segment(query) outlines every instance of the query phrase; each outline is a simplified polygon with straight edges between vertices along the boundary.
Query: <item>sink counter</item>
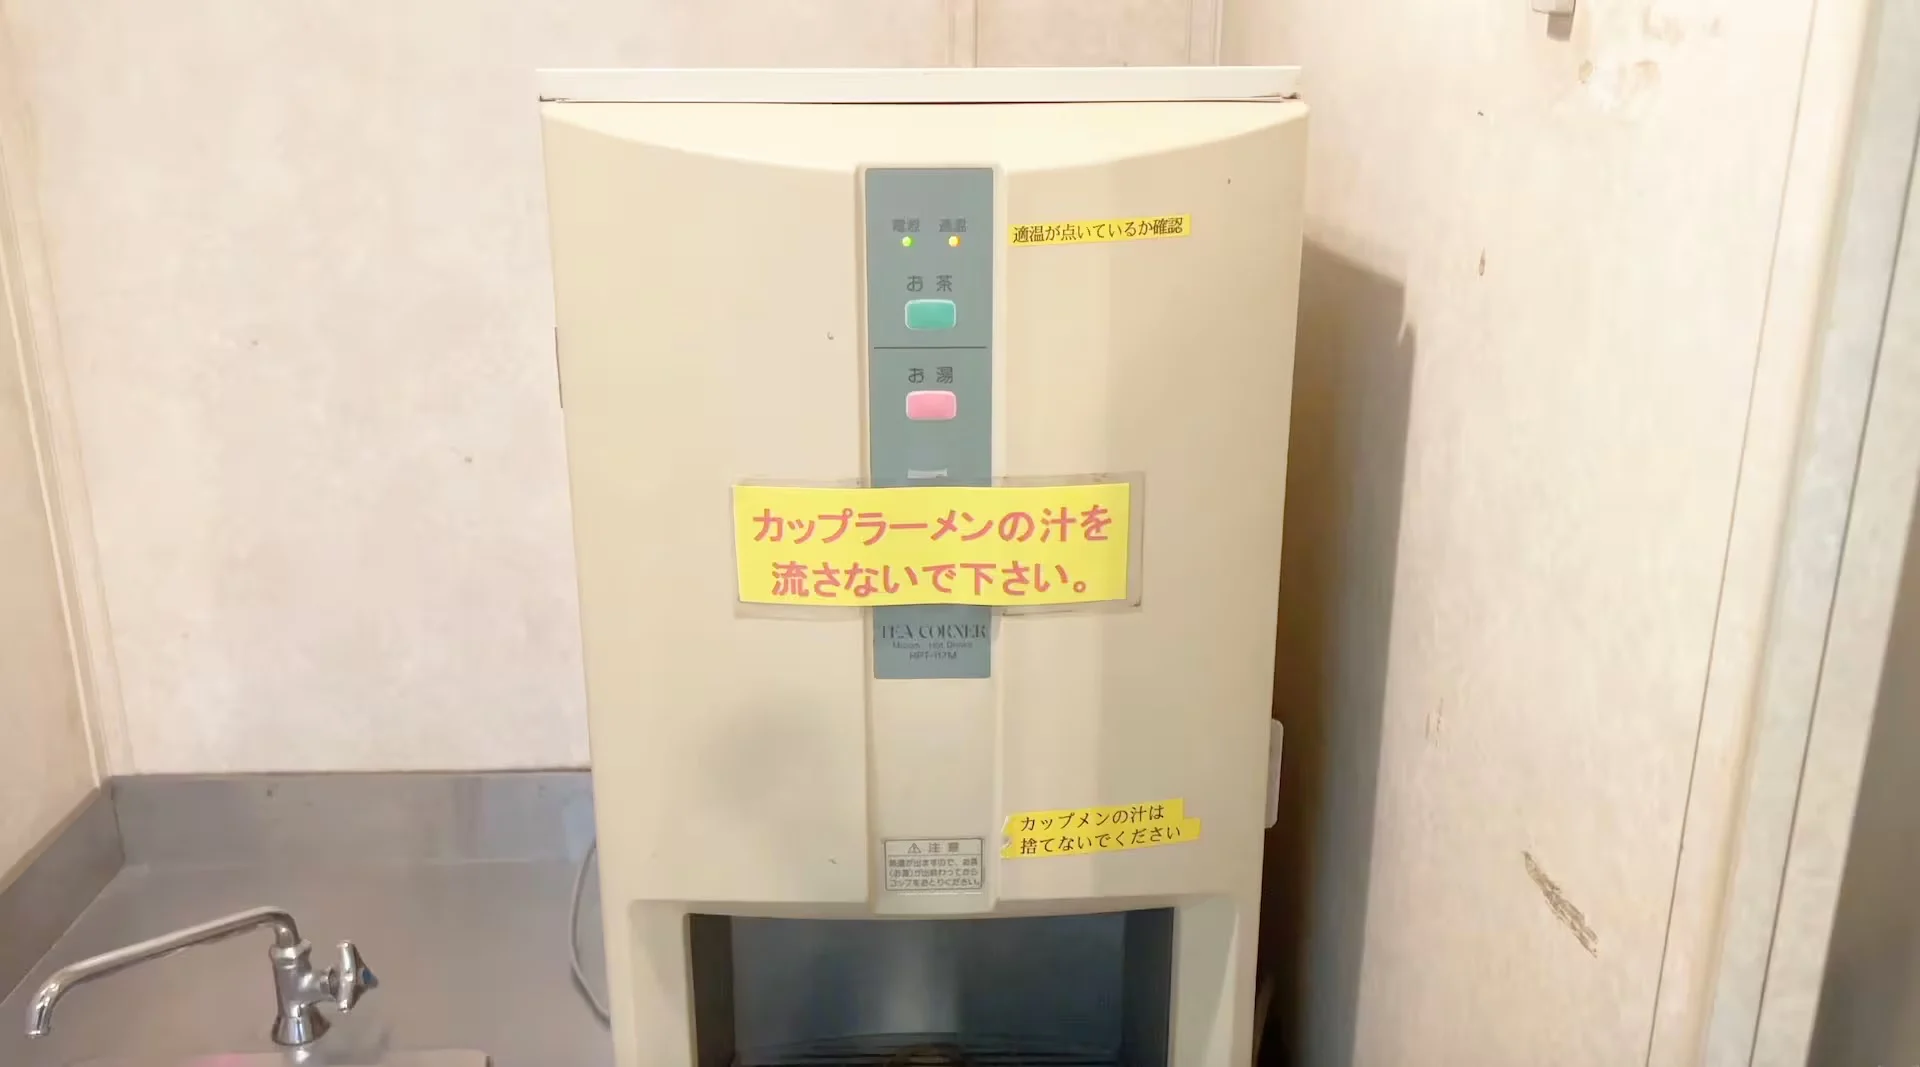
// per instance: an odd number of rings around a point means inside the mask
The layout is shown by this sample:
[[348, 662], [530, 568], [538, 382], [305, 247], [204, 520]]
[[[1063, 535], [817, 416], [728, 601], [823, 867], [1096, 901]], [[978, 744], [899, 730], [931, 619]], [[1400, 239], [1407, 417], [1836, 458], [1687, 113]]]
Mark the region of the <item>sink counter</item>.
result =
[[[170, 930], [265, 903], [292, 912], [323, 966], [336, 940], [354, 939], [381, 982], [350, 1015], [322, 1008], [334, 1027], [313, 1047], [357, 1054], [347, 1062], [377, 1064], [379, 1049], [474, 1049], [491, 1055], [495, 1067], [608, 1067], [612, 1060], [610, 1037], [569, 979], [568, 913], [574, 868], [567, 863], [479, 862], [269, 871], [256, 868], [124, 869], [0, 1008], [0, 1062], [11, 1067], [55, 1067], [99, 1057], [272, 1051], [267, 1035], [274, 1009], [267, 930], [199, 947], [76, 987], [59, 1004], [49, 1036], [28, 1040], [22, 1031], [28, 1003], [44, 977], [60, 965]], [[597, 949], [597, 915], [587, 915], [583, 949]]]
[[[383, 1051], [478, 1050], [497, 1067], [611, 1067], [611, 1037], [570, 980], [568, 913], [575, 865], [566, 858], [410, 861], [369, 848], [356, 863], [349, 848], [320, 848], [320, 856], [263, 855], [259, 861], [185, 864], [141, 863], [141, 839], [130, 835], [125, 865], [0, 1004], [0, 1063], [8, 1067], [58, 1067], [94, 1059], [272, 1052], [268, 1034], [275, 1007], [266, 929], [140, 965], [71, 989], [54, 1012], [52, 1033], [37, 1040], [24, 1036], [27, 1004], [49, 973], [78, 959], [229, 913], [269, 904], [289, 910], [314, 948], [316, 965], [328, 966], [337, 940], [355, 940], [380, 982], [350, 1015], [322, 1008], [333, 1027], [312, 1048], [339, 1062], [380, 1065]], [[583, 963], [596, 982], [602, 972], [596, 892], [581, 920]]]

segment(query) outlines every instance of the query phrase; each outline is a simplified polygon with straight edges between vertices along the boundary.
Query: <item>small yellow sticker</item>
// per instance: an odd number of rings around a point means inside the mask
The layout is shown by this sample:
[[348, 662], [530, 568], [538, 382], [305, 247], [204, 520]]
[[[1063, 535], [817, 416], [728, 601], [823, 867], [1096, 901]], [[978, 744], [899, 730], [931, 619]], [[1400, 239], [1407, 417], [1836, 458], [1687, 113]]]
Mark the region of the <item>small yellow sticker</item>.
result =
[[1089, 853], [1104, 853], [1195, 842], [1201, 837], [1201, 820], [1186, 815], [1182, 798], [1146, 803], [1017, 813], [1009, 816], [1003, 827], [1002, 859], [1043, 858]]
[[1010, 226], [1010, 242], [1014, 247], [1105, 242], [1184, 237], [1191, 235], [1191, 215], [1184, 214], [1017, 225]]
[[1127, 600], [1132, 516], [1129, 482], [1047, 486], [867, 488], [784, 487], [739, 485], [732, 488], [738, 599], [750, 603], [851, 608], [897, 605], [958, 604], [1010, 607]]

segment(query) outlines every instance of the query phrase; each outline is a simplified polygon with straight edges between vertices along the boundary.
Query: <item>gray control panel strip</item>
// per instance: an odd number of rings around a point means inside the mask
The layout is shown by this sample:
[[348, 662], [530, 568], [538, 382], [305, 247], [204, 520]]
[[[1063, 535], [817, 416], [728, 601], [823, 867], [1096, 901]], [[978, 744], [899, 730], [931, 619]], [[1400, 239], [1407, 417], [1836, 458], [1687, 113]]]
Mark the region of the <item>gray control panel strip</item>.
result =
[[[988, 168], [874, 168], [864, 172], [868, 327], [869, 458], [873, 486], [991, 485], [993, 171]], [[874, 671], [877, 678], [983, 678], [991, 676], [990, 610], [979, 605], [882, 607], [873, 611]]]

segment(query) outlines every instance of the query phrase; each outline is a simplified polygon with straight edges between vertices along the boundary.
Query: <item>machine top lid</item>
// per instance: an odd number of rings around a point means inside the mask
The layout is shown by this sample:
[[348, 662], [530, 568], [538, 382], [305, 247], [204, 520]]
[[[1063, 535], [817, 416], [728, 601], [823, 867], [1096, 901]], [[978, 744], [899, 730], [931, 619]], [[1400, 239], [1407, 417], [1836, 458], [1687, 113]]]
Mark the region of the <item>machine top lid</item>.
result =
[[540, 99], [553, 102], [938, 104], [1264, 100], [1293, 98], [1300, 68], [1273, 66], [1187, 66], [1179, 67], [746, 69], [558, 69], [537, 72]]

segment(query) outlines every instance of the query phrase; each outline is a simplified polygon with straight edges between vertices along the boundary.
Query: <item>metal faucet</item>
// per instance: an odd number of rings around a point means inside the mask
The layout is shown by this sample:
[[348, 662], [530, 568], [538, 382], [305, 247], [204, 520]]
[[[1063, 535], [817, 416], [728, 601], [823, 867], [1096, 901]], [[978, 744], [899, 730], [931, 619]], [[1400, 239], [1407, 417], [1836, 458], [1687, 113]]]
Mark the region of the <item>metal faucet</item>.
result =
[[196, 945], [220, 941], [263, 926], [271, 928], [275, 941], [268, 954], [274, 970], [277, 1011], [270, 1035], [273, 1042], [284, 1047], [311, 1044], [326, 1032], [329, 1024], [317, 1009], [319, 1004], [331, 1001], [340, 1012], [350, 1011], [365, 992], [378, 984], [351, 941], [338, 942], [339, 966], [317, 974], [310, 963], [311, 944], [301, 938], [293, 917], [282, 909], [266, 907], [245, 911], [120, 948], [68, 965], [55, 972], [39, 990], [28, 1009], [27, 1035], [38, 1038], [50, 1032], [54, 1007], [72, 987]]

